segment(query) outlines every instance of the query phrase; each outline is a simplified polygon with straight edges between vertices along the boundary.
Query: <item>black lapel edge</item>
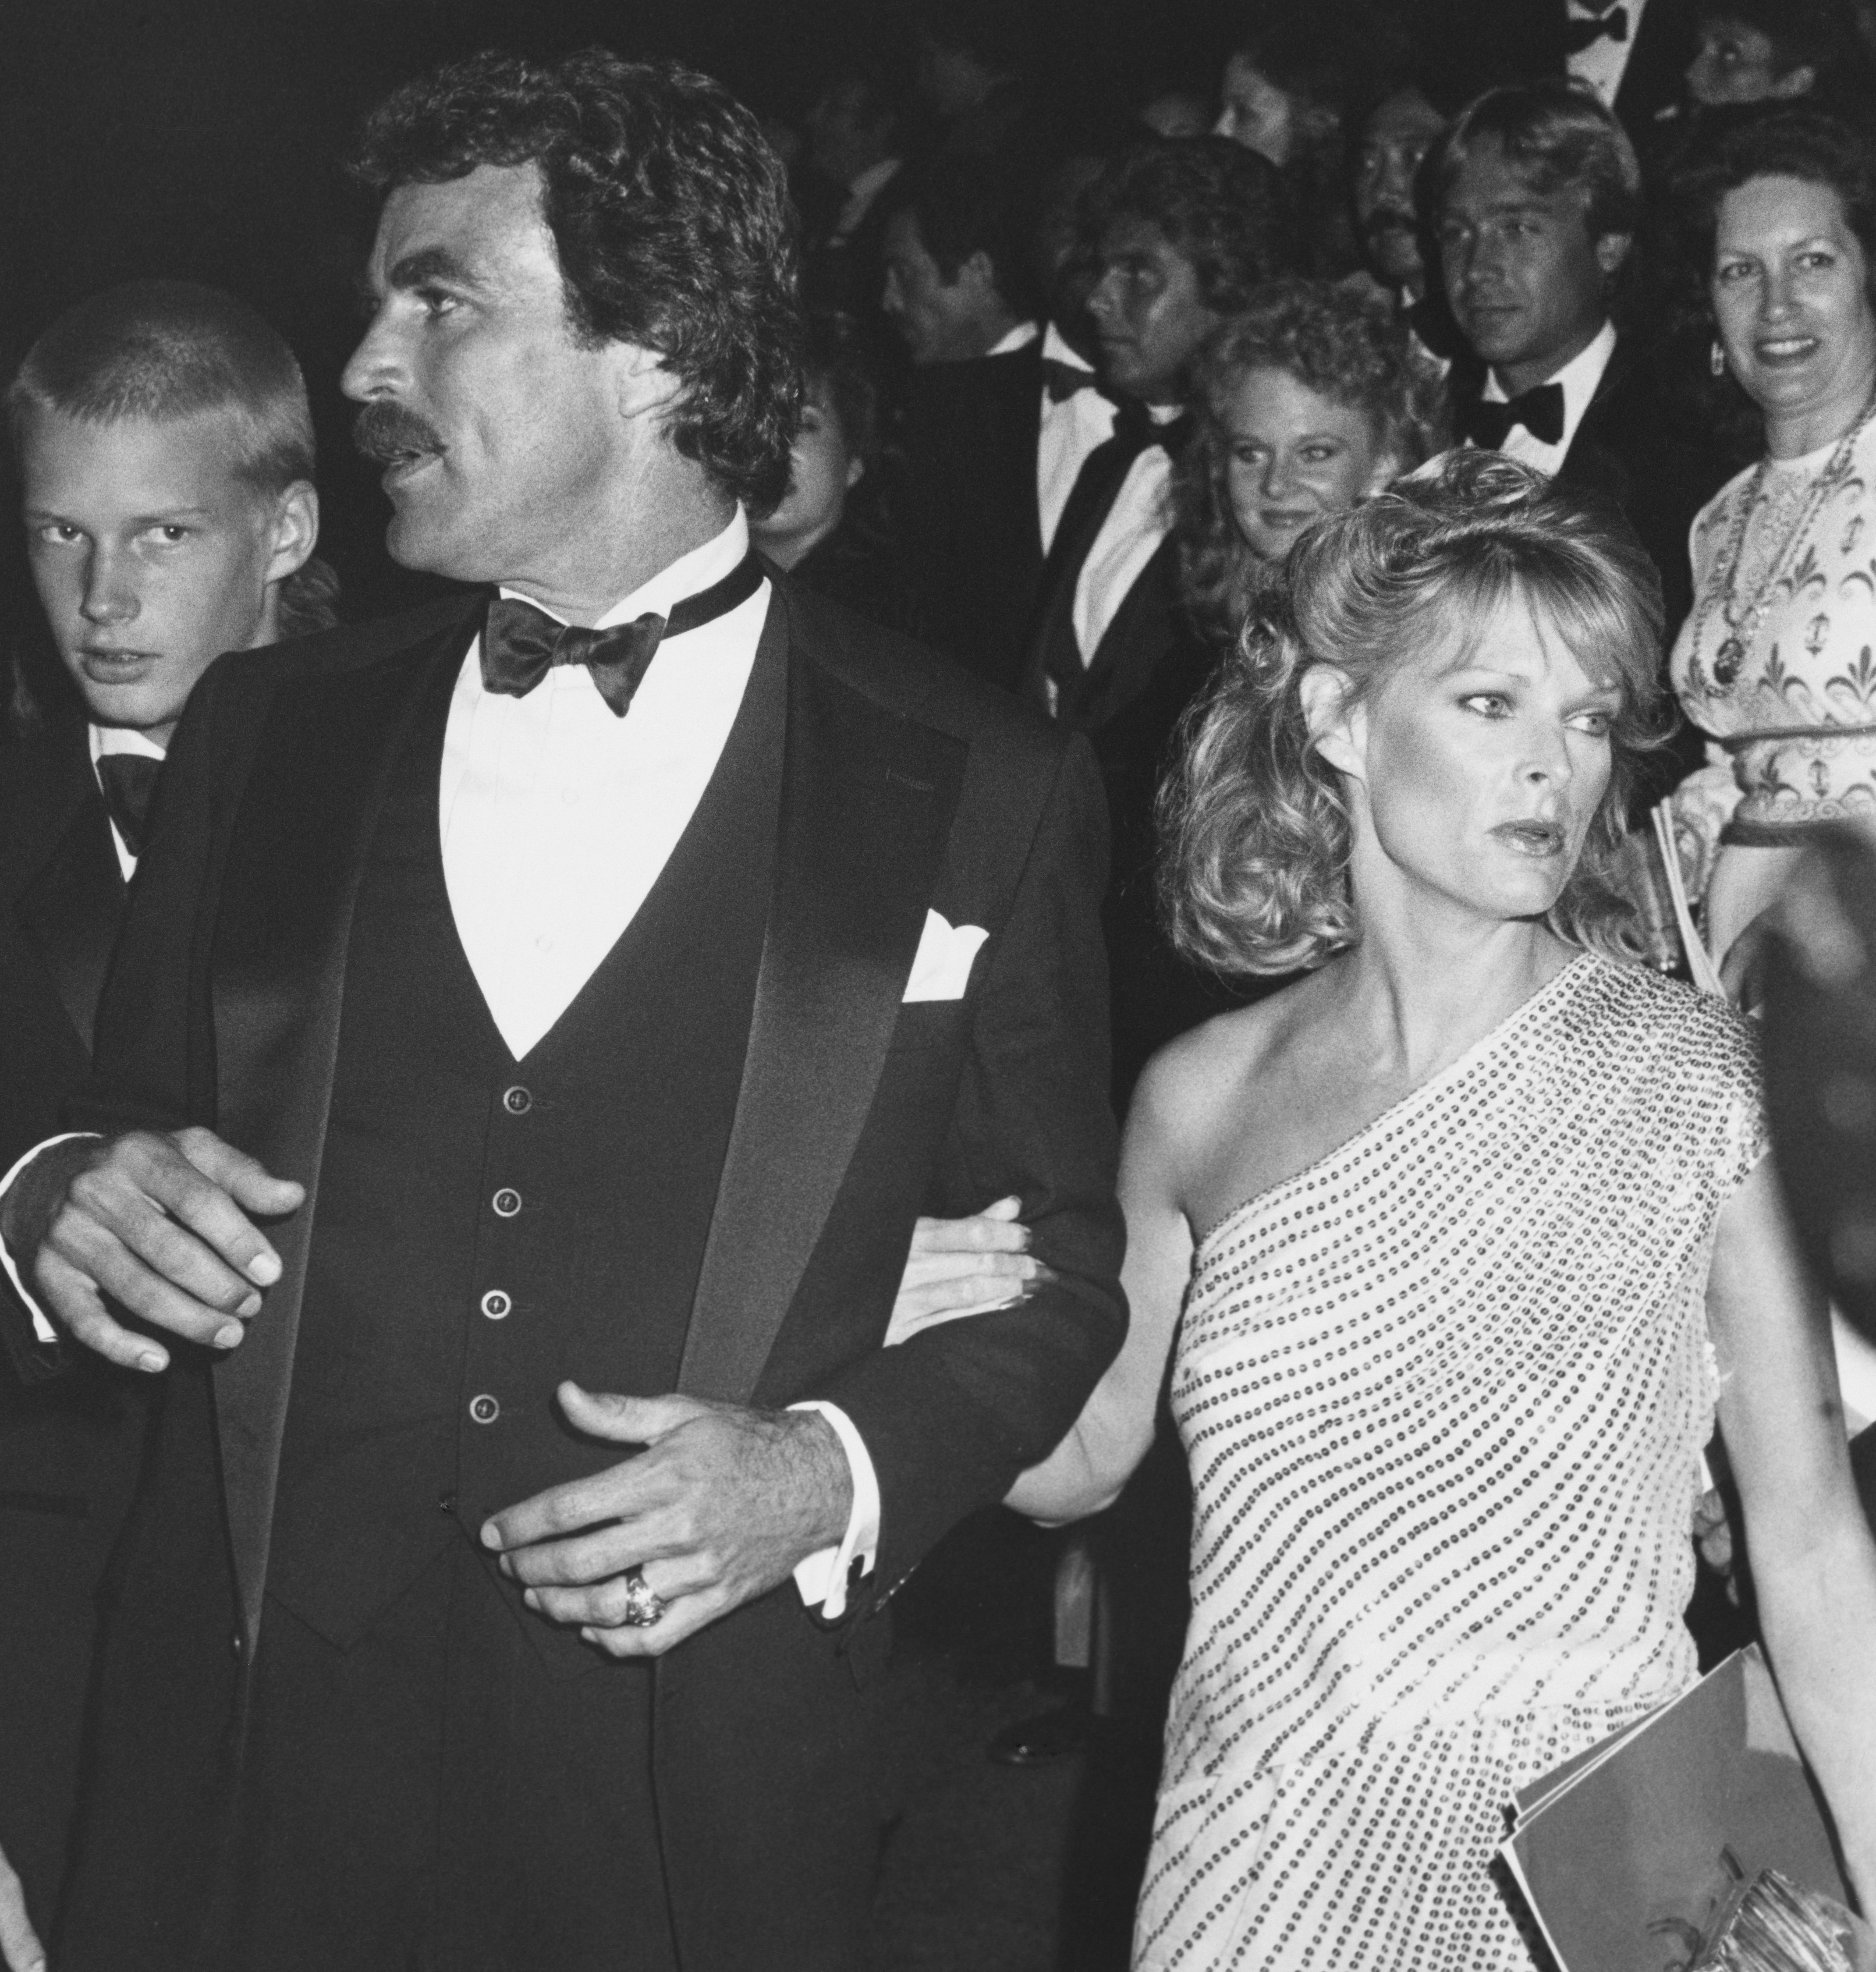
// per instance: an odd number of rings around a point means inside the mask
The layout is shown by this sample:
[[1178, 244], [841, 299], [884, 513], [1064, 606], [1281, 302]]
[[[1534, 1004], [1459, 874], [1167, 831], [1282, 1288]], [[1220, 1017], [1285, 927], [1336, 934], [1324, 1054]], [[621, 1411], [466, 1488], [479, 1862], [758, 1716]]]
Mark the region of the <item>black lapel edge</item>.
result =
[[121, 919], [125, 888], [108, 820], [86, 747], [81, 745], [74, 759], [60, 759], [57, 783], [66, 797], [57, 814], [47, 815], [46, 852], [37, 870], [18, 887], [11, 906], [21, 932], [38, 952], [88, 1056], [96, 1010]]
[[[279, 1472], [338, 1042], [351, 922], [367, 847], [384, 798], [390, 771], [428, 681], [445, 662], [458, 667], [479, 622], [479, 611], [377, 665], [293, 681], [279, 691], [266, 717], [266, 728], [296, 726], [301, 741], [335, 699], [356, 735], [356, 748], [345, 756], [354, 770], [344, 791], [328, 784], [323, 792], [328, 808], [352, 797], [351, 826], [319, 842], [323, 852], [344, 860], [317, 977], [305, 981], [298, 1046], [278, 1048], [265, 1073], [253, 1063], [248, 1036], [233, 1030], [219, 1003], [214, 1007], [218, 1130], [276, 1171], [304, 1171], [308, 1196], [299, 1212], [269, 1230], [283, 1271], [240, 1347], [214, 1364], [213, 1378], [228, 1536], [250, 1662], [259, 1635]], [[258, 791], [263, 802], [276, 792], [271, 785]], [[256, 795], [251, 781], [242, 805]]]
[[775, 882], [739, 1101], [683, 1357], [678, 1386], [684, 1393], [740, 1403], [749, 1402], [840, 1187], [874, 1099], [961, 789], [968, 744], [960, 738], [889, 712], [821, 668], [795, 642], [790, 651], [790, 697]]

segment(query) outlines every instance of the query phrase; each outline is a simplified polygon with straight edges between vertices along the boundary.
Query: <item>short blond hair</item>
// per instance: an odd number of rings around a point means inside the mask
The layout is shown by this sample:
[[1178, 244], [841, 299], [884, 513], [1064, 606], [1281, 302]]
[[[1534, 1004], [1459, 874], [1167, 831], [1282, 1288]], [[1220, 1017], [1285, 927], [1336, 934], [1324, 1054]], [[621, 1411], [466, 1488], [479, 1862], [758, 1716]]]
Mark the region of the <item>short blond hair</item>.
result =
[[1162, 899], [1173, 941], [1186, 955], [1224, 975], [1277, 974], [1314, 966], [1359, 940], [1347, 875], [1353, 838], [1340, 776], [1315, 750], [1300, 694], [1303, 674], [1318, 664], [1332, 664], [1349, 678], [1352, 703], [1372, 694], [1407, 658], [1450, 640], [1454, 624], [1482, 628], [1514, 596], [1542, 610], [1579, 664], [1620, 686], [1610, 783], [1550, 922], [1562, 937], [1623, 957], [1636, 955], [1632, 910], [1614, 873], [1638, 765], [1667, 730], [1660, 674], [1663, 621], [1659, 575], [1625, 520], [1600, 498], [1559, 485], [1493, 452], [1467, 449], [1309, 531], [1287, 558], [1284, 584], [1267, 597], [1186, 726], [1179, 763], [1160, 793]]

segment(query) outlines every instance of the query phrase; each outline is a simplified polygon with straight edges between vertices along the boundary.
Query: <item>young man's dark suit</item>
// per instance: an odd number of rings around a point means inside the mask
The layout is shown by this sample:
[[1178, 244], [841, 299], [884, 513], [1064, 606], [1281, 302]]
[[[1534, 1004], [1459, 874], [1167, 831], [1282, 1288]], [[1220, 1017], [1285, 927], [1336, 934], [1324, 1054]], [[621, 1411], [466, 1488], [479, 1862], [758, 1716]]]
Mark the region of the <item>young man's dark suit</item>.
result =
[[[0, 1846], [23, 1879], [34, 1920], [49, 1933], [75, 1797], [83, 1709], [93, 1658], [98, 1592], [108, 1552], [130, 1502], [142, 1443], [147, 1389], [129, 1376], [96, 1361], [57, 1381], [26, 1380], [0, 1363]], [[118, 929], [126, 890], [81, 720], [73, 717], [0, 746], [0, 1172], [61, 1125], [62, 1107], [87, 1076], [93, 1020]]]
[[[1025, 670], [1023, 694], [1039, 706], [1053, 702], [1057, 722], [1087, 736], [1102, 770], [1112, 842], [1111, 875], [1102, 913], [1111, 980], [1116, 1101], [1123, 1104], [1149, 1057], [1172, 1038], [1238, 1001], [1211, 978], [1175, 957], [1160, 926], [1154, 895], [1156, 791], [1170, 760], [1178, 723], [1209, 680], [1219, 655], [1191, 626], [1179, 599], [1177, 545], [1169, 534], [1130, 587], [1085, 666], [1077, 655], [1072, 614], [1078, 574], [1113, 498], [1085, 503], [1085, 482], [1070, 499], [1041, 582]], [[1090, 476], [1101, 470], [1099, 453], [1091, 462]]]
[[[181, 1349], [124, 1564], [122, 1605], [104, 1655], [93, 1808], [82, 1833], [60, 1972], [185, 1967], [236, 1757], [269, 1758], [282, 1661], [345, 1662], [312, 1634], [394, 1631], [440, 1567], [546, 1666], [528, 1690], [548, 1712], [641, 1691], [654, 1755], [608, 1781], [652, 1827], [684, 1972], [827, 1972], [855, 1964], [878, 1837], [860, 1687], [885, 1639], [871, 1616], [947, 1526], [1005, 1490], [1069, 1425], [1124, 1332], [1097, 907], [1106, 862], [1100, 788], [1085, 753], [1002, 697], [783, 581], [778, 584], [723, 769], [636, 919], [565, 1017], [622, 966], [665, 986], [647, 1006], [680, 1046], [748, 967], [748, 1010], [710, 1079], [660, 1146], [700, 1174], [670, 1210], [697, 1238], [688, 1255], [648, 1234], [630, 1324], [577, 1327], [530, 1399], [484, 1428], [453, 1399], [442, 1415], [458, 1479], [351, 1540], [343, 1493], [322, 1526], [281, 1482], [282, 1452], [305, 1462], [304, 1405], [371, 1402], [374, 1378], [351, 1383], [306, 1291], [347, 1238], [323, 1143], [341, 1108], [379, 1092], [340, 1084], [360, 999], [400, 962], [359, 931], [389, 897], [423, 893], [449, 939], [434, 833], [441, 712], [481, 610], [481, 597], [250, 656], [207, 674], [180, 730], [99, 1035], [99, 1074], [80, 1121], [200, 1120], [312, 1191], [302, 1212], [274, 1231], [285, 1271], [240, 1349], [212, 1367]], [[841, 1406], [869, 1448], [883, 1496], [879, 1562], [845, 1622], [824, 1624], [784, 1585], [646, 1664], [612, 1663], [530, 1617], [486, 1577], [473, 1538], [481, 1514], [547, 1482], [616, 1463], [619, 1447], [573, 1444], [548, 1415], [556, 1359], [601, 1389], [655, 1344], [682, 1392], [767, 1406], [817, 1396]], [[1015, 1191], [1059, 1281], [1007, 1313], [879, 1348], [916, 1214], [964, 1212]], [[427, 1865], [446, 1972], [544, 1963], [475, 1928], [491, 1890], [477, 1856], [445, 1840]], [[901, 1002], [928, 911], [989, 930], [964, 999]], [[491, 1082], [482, 1125], [523, 1157], [529, 1128], [552, 1129], [552, 1035]], [[488, 1352], [543, 1346], [520, 1292], [511, 1319], [481, 1321], [466, 1293], [457, 1321], [470, 1388], [508, 1389]], [[454, 948], [406, 990], [416, 1043], [474, 986]], [[379, 1533], [439, 1556], [382, 1618], [368, 1605], [400, 1578], [376, 1544]], [[626, 1189], [662, 1181], [655, 1154], [567, 1180]], [[558, 1090], [577, 1106], [608, 1071], [603, 1033]], [[602, 1964], [671, 1962], [650, 1934], [608, 1940]], [[721, 922], [686, 922], [693, 880], [731, 902]], [[592, 1213], [566, 1264], [608, 1252], [609, 1226]], [[413, 1302], [451, 1255], [413, 1252]], [[479, 1806], [442, 1765], [445, 1817]], [[383, 849], [400, 808], [413, 824], [401, 864]], [[588, 1731], [564, 1742], [571, 1762], [599, 1752]], [[471, 1244], [496, 1236], [484, 1193]], [[739, 841], [734, 867], [703, 851]], [[446, 1757], [476, 1759], [475, 1733]]]
[[915, 374], [906, 422], [905, 508], [908, 552], [914, 563], [931, 640], [938, 648], [991, 683], [1014, 691], [1021, 681], [1043, 558], [1036, 474], [1043, 374], [1039, 338], [1013, 353], [927, 366]]
[[[1513, 74], [1525, 78], [1568, 74], [1573, 19], [1565, 0], [1433, 0], [1423, 31], [1470, 73], [1476, 70], [1481, 87]], [[1679, 105], [1684, 96], [1684, 73], [1694, 54], [1698, 14], [1695, 0], [1649, 0], [1638, 25], [1631, 25], [1625, 8], [1623, 25], [1634, 36], [1612, 108], [1633, 141], [1643, 144], [1657, 127], [1662, 112]]]

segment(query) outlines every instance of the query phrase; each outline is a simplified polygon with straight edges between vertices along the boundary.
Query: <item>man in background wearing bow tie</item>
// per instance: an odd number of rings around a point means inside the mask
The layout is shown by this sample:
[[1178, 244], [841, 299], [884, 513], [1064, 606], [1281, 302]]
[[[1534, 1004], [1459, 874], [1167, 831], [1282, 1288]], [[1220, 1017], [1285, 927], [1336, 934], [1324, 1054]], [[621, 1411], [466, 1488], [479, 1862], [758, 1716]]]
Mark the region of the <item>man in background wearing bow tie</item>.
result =
[[[53, 647], [69, 679], [36, 680], [31, 714], [0, 753], [0, 1172], [60, 1125], [60, 1107], [86, 1076], [96, 1007], [166, 746], [197, 681], [217, 657], [329, 622], [331, 577], [311, 559], [318, 531], [312, 428], [305, 385], [291, 350], [265, 321], [234, 296], [181, 282], [142, 282], [96, 295], [59, 317], [33, 344], [6, 398], [31, 568]], [[18, 1875], [31, 1918], [44, 1931], [57, 1902], [76, 1791], [101, 1573], [132, 1494], [144, 1438], [148, 1382], [95, 1360], [67, 1379], [33, 1382], [0, 1363], [0, 1846]]]
[[[862, 1692], [886, 1641], [873, 1616], [945, 1528], [1007, 1488], [1069, 1425], [1124, 1333], [1097, 908], [1105, 860], [1098, 785], [1085, 749], [962, 674], [764, 572], [749, 556], [745, 508], [779, 497], [801, 398], [792, 234], [783, 173], [749, 113], [700, 75], [592, 51], [546, 67], [487, 54], [406, 84], [368, 122], [361, 168], [385, 197], [369, 272], [376, 312], [344, 378], [391, 500], [393, 556], [478, 587], [418, 613], [214, 668], [181, 724], [98, 1027], [98, 1072], [72, 1121], [103, 1133], [43, 1148], [0, 1202], [8, 1252], [31, 1277], [13, 1328], [164, 1376], [164, 1420], [119, 1564], [59, 1971], [830, 1972], [856, 1965], [881, 1827]], [[882, 1347], [916, 1216], [971, 1209], [1018, 1194], [1047, 1273], [1007, 1313]]]
[[1669, 628], [1682, 620], [1692, 599], [1686, 540], [1693, 515], [1729, 472], [1702, 436], [1675, 423], [1630, 331], [1618, 328], [1612, 312], [1639, 215], [1640, 177], [1633, 148], [1613, 114], [1587, 89], [1558, 80], [1491, 90], [1469, 105], [1446, 136], [1430, 170], [1442, 274], [1452, 313], [1473, 358], [1455, 365], [1452, 378], [1457, 434], [1466, 442], [1499, 449], [1539, 472], [1605, 493], [1622, 508], [1660, 570]]

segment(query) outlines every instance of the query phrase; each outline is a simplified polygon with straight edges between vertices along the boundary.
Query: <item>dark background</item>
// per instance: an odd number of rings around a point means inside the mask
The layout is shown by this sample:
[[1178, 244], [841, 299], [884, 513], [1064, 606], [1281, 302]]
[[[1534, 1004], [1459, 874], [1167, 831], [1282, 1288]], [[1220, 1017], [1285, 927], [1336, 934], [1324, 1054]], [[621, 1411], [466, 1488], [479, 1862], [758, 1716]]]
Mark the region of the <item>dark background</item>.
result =
[[[81, 295], [121, 280], [158, 274], [200, 279], [237, 291], [266, 312], [295, 347], [308, 374], [321, 444], [325, 548], [347, 583], [347, 614], [370, 613], [409, 593], [377, 546], [383, 504], [351, 453], [337, 377], [361, 322], [353, 290], [374, 216], [348, 188], [340, 162], [357, 119], [391, 86], [440, 60], [491, 46], [548, 56], [599, 41], [623, 54], [677, 54], [721, 78], [760, 113], [798, 120], [824, 67], [856, 43], [904, 41], [893, 0], [5, 0], [0, 41], [0, 375], [7, 375], [52, 315]], [[1011, 0], [1054, 95], [1082, 107], [1136, 90], [1144, 76], [1190, 68], [1209, 86], [1222, 33], [1239, 8], [1217, 0]]]

